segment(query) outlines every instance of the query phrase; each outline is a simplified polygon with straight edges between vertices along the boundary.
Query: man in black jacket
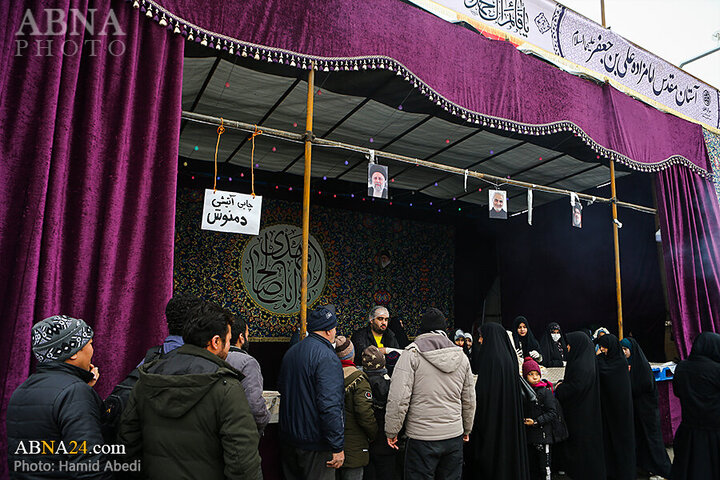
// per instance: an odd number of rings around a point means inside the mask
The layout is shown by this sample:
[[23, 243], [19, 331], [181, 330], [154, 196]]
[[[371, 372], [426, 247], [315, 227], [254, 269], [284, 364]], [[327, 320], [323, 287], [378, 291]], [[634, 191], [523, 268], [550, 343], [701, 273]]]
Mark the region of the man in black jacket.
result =
[[382, 354], [387, 354], [387, 348], [399, 348], [398, 342], [394, 333], [388, 329], [389, 313], [386, 307], [382, 306], [374, 306], [371, 310], [368, 316], [369, 325], [359, 329], [352, 335], [351, 340], [356, 350], [355, 361], [355, 365], [362, 365], [362, 352], [369, 346], [377, 346]]
[[92, 340], [94, 332], [83, 320], [61, 315], [56, 315], [35, 324], [32, 329], [32, 350], [38, 361], [37, 371], [13, 392], [8, 407], [7, 414], [10, 478], [19, 479], [62, 478], [104, 479], [111, 478], [112, 473], [106, 470], [108, 458], [99, 453], [103, 443], [100, 420], [102, 408], [102, 401], [92, 387], [98, 379], [98, 369], [91, 364], [93, 352]]
[[328, 305], [310, 312], [307, 323], [308, 336], [291, 347], [282, 360], [278, 383], [278, 388], [281, 395], [279, 422], [280, 427], [282, 468], [286, 480], [335, 480], [335, 470], [340, 468], [344, 461], [344, 379], [341, 363], [334, 349], [337, 321], [334, 308]]
[[232, 315], [218, 305], [208, 302], [194, 308], [184, 328], [183, 337], [185, 344], [161, 358], [139, 367], [140, 377], [122, 414], [119, 435], [120, 441], [127, 446], [127, 454], [132, 459], [141, 458], [144, 477], [154, 479], [174, 479], [187, 478], [209, 480], [242, 479], [254, 480], [261, 478], [260, 459], [258, 452], [259, 435], [240, 381], [243, 376], [225, 361], [230, 347]]

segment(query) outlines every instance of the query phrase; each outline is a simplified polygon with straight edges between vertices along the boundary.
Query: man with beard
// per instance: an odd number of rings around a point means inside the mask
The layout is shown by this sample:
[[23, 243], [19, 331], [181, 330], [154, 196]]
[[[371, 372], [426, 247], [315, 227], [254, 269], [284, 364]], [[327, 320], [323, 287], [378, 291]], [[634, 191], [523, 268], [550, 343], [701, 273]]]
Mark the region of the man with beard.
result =
[[355, 365], [362, 365], [362, 352], [369, 346], [377, 346], [382, 354], [387, 354], [387, 348], [399, 348], [398, 342], [394, 333], [388, 329], [389, 313], [386, 307], [382, 306], [374, 306], [368, 315], [369, 325], [359, 329], [352, 335], [351, 340], [355, 348]]
[[217, 304], [205, 302], [192, 309], [183, 330], [184, 345], [163, 357], [145, 364], [139, 368], [140, 377], [122, 414], [118, 438], [127, 448], [127, 455], [131, 460], [142, 459], [142, 478], [192, 478], [215, 479], [235, 478], [252, 479], [261, 478], [261, 461], [258, 452], [259, 435], [240, 381], [241, 375], [225, 361], [229, 351], [233, 315]]
[[369, 176], [368, 195], [373, 197], [386, 199], [388, 198], [387, 177], [387, 167], [376, 164], [371, 164], [369, 167]]
[[248, 353], [249, 347], [249, 330], [248, 325], [243, 318], [235, 317], [231, 329], [230, 349], [226, 361], [245, 376], [241, 381], [252, 413], [261, 435], [270, 420], [270, 415], [263, 396], [263, 378], [260, 366], [257, 360]]

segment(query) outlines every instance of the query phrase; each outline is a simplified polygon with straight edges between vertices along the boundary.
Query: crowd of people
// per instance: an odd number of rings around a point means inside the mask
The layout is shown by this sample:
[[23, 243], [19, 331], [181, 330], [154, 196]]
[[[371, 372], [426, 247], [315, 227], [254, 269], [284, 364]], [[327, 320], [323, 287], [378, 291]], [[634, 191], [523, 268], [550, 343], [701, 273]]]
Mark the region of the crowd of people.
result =
[[[446, 315], [432, 307], [422, 315], [418, 335], [411, 343], [396, 318], [394, 328], [388, 308], [376, 305], [368, 314], [368, 324], [348, 336], [338, 335], [336, 310], [330, 304], [308, 312], [306, 339], [294, 343], [283, 357], [279, 374], [279, 448], [283, 475], [288, 480], [460, 479], [465, 478], [512, 480], [549, 479], [557, 472], [574, 479], [635, 479], [640, 472], [674, 480], [720, 479], [720, 334], [705, 332], [696, 337], [690, 356], [678, 365], [672, 382], [684, 413], [674, 441], [675, 458], [672, 465], [662, 440], [657, 391], [651, 367], [635, 338], [618, 339], [606, 329], [565, 333], [557, 323], [550, 323], [538, 342], [524, 316], [516, 318], [509, 332], [499, 323], [485, 323], [475, 330], [476, 338], [458, 329], [450, 340]], [[161, 346], [154, 347], [103, 402], [93, 388], [100, 371], [92, 364], [94, 331], [82, 320], [60, 315], [41, 320], [32, 328], [32, 348], [38, 363], [36, 371], [12, 394], [7, 411], [10, 478], [116, 478], [259, 479], [263, 477], [257, 445], [271, 418], [263, 397], [263, 377], [259, 362], [248, 353], [248, 324], [217, 304], [184, 294], [171, 298], [166, 310], [169, 334]], [[554, 384], [543, 378], [544, 367], [564, 367], [563, 379]]]

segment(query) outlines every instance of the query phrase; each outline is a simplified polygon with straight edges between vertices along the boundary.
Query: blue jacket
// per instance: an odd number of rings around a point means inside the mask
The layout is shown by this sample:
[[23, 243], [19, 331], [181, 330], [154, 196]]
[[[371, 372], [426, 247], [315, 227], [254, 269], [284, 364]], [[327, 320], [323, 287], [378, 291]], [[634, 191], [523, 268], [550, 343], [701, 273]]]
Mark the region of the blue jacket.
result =
[[284, 356], [279, 375], [278, 386], [281, 396], [279, 422], [281, 437], [294, 446], [305, 450], [341, 452], [344, 448], [344, 379], [341, 364], [330, 342], [315, 333], [311, 333], [304, 340], [292, 346]]

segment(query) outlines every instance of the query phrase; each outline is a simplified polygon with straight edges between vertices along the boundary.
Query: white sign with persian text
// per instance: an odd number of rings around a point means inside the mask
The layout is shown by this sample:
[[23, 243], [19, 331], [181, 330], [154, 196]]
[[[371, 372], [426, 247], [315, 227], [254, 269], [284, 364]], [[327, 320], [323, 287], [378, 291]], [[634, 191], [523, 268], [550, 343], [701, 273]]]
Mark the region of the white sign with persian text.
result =
[[579, 14], [551, 0], [409, 0], [420, 7], [448, 21], [467, 23], [480, 31], [505, 34], [515, 43], [532, 45], [591, 71], [600, 78], [606, 78], [647, 99], [656, 102], [673, 111], [713, 129], [720, 129], [720, 94], [718, 90], [696, 79], [670, 63], [630, 43], [622, 37]]
[[258, 235], [260, 227], [262, 201], [262, 197], [218, 190], [206, 189], [204, 201], [201, 229], [223, 232]]

